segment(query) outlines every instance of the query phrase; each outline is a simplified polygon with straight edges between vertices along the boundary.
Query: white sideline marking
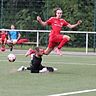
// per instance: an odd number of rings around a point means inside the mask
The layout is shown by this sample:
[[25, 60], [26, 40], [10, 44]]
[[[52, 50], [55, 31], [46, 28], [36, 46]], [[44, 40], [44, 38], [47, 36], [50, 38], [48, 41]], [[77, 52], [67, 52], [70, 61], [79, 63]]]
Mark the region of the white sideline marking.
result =
[[70, 92], [58, 94], [48, 95], [49, 96], [65, 96], [77, 94], [90, 92], [95, 92], [96, 90], [96, 89], [89, 89], [91, 90], [86, 90], [78, 91]]

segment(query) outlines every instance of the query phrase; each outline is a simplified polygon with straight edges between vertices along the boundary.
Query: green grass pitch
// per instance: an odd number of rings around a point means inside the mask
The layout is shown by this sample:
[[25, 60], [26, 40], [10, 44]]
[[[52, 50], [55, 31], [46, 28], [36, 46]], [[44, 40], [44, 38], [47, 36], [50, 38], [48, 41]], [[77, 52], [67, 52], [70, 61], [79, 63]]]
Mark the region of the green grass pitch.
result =
[[[7, 55], [11, 52], [1, 52], [0, 55], [0, 96], [46, 96], [55, 94], [59, 94], [69, 92], [79, 91], [84, 90], [92, 89], [96, 89], [96, 56], [76, 55], [66, 55], [60, 56], [52, 54], [48, 56], [43, 56], [43, 60], [42, 64], [46, 66], [50, 66], [55, 67], [59, 70], [53, 73], [47, 73], [41, 74], [31, 73], [28, 71], [18, 72], [16, 71], [19, 67], [23, 65], [25, 66], [29, 66], [30, 62], [30, 58], [29, 57], [25, 57], [23, 53], [22, 54], [16, 53], [16, 61], [12, 63], [8, 62], [7, 57]], [[86, 93], [82, 93], [74, 95], [65, 95], [68, 96], [96, 96], [96, 92], [88, 92]]]

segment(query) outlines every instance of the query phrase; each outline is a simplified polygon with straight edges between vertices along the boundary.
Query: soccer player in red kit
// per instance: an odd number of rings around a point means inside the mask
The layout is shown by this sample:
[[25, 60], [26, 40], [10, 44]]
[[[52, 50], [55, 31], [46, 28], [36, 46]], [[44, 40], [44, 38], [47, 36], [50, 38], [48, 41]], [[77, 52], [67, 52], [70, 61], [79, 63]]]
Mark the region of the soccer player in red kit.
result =
[[7, 32], [6, 32], [2, 30], [0, 33], [0, 42], [2, 46], [1, 49], [1, 51], [5, 51], [5, 45], [7, 42]]
[[45, 21], [42, 21], [41, 17], [37, 16], [37, 20], [40, 24], [44, 26], [48, 25], [52, 27], [52, 29], [49, 35], [49, 42], [48, 46], [46, 50], [44, 50], [44, 54], [47, 55], [54, 49], [54, 50], [57, 54], [62, 55], [61, 49], [70, 39], [71, 38], [67, 35], [64, 35], [60, 34], [60, 32], [63, 26], [66, 26], [70, 28], [74, 28], [79, 25], [80, 25], [82, 21], [80, 20], [75, 24], [73, 24], [73, 25], [69, 23], [60, 17], [62, 17], [62, 12], [61, 8], [57, 8], [53, 11], [55, 12], [55, 17], [52, 17]]

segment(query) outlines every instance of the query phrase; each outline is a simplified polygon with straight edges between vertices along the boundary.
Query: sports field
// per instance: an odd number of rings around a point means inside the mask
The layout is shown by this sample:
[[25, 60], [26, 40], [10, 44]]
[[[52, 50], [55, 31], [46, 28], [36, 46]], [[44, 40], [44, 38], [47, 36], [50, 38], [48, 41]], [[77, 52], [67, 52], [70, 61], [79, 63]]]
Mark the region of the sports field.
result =
[[27, 51], [13, 51], [14, 55], [15, 53], [17, 58], [16, 61], [12, 63], [8, 62], [7, 57], [7, 56], [10, 52], [8, 51], [6, 52], [0, 52], [0, 96], [96, 96], [96, 56], [94, 55], [73, 54], [64, 54], [63, 56], [59, 56], [54, 54], [52, 54], [48, 56], [44, 56], [43, 59], [43, 65], [55, 67], [58, 69], [57, 72], [51, 73], [45, 73], [41, 74], [31, 73], [28, 71], [19, 72], [15, 71], [22, 65], [27, 66], [30, 64], [30, 57], [25, 57], [24, 54]]

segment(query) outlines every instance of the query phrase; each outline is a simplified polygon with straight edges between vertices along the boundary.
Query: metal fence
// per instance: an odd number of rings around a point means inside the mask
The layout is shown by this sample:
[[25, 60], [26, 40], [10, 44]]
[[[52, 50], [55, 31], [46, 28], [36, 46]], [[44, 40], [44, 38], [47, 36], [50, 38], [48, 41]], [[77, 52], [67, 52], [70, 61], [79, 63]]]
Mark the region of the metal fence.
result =
[[[40, 42], [40, 37], [41, 39], [40, 34], [41, 33], [49, 33], [51, 31], [49, 30], [16, 30], [14, 31], [23, 32], [21, 33], [26, 32], [34, 33], [35, 34], [36, 32], [36, 39], [35, 37], [36, 46], [39, 46]], [[88, 51], [88, 38], [89, 34], [96, 34], [96, 32], [92, 32], [80, 31], [61, 31], [61, 33], [69, 33], [74, 34], [78, 33], [78, 35], [81, 34], [85, 34], [85, 36], [86, 40], [85, 38], [86, 45], [85, 46], [86, 50], [87, 51], [85, 51], [87, 55]], [[5, 30], [6, 31], [10, 31], [10, 29], [0, 29], [0, 31]]]

